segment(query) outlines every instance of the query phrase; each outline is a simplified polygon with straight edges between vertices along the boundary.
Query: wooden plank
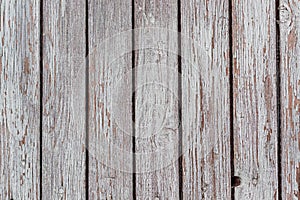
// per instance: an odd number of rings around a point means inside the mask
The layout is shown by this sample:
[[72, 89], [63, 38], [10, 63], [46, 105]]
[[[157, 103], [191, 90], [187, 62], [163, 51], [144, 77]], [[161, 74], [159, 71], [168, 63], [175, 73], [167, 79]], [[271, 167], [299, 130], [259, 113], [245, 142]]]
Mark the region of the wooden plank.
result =
[[89, 3], [89, 191], [89, 199], [133, 199], [132, 161], [132, 102], [131, 98], [132, 92], [132, 78], [131, 74], [132, 62], [132, 42], [131, 31], [123, 34], [121, 33], [132, 28], [132, 16], [131, 12], [132, 6], [130, 0], [105, 0], [101, 1], [97, 0], [91, 0]]
[[274, 1], [268, 0], [267, 1], [255, 0], [250, 3], [245, 1], [234, 0], [232, 3], [233, 17], [233, 62], [234, 122], [234, 157], [235, 175], [241, 177], [241, 185], [235, 189], [235, 199], [278, 199], [277, 138], [277, 129], [276, 66], [276, 10]]
[[[134, 10], [134, 18], [135, 28], [138, 28], [135, 33], [135, 92], [135, 121], [136, 179], [136, 191], [137, 199], [178, 199], [179, 195], [178, 164], [177, 160], [178, 156], [178, 95], [178, 60], [177, 56], [178, 52], [178, 48], [177, 37], [171, 37], [167, 30], [176, 31], [178, 22], [177, 18], [178, 8], [176, 0], [168, 0], [164, 1], [156, 0], [142, 0], [140, 1], [135, 1]], [[144, 29], [151, 27], [163, 28], [166, 30], [157, 31]]]
[[39, 73], [39, 42], [40, 28], [39, 26], [40, 14], [39, 10], [40, 2], [35, 0], [23, 1], [9, 1], [0, 1], [0, 36], [1, 40], [0, 45], [0, 134], [0, 199], [39, 199], [40, 192], [39, 161], [39, 128], [40, 86], [39, 82], [40, 78]]
[[211, 0], [205, 1], [193, 0], [191, 1], [182, 1], [181, 10], [182, 42], [182, 116], [183, 144], [182, 149], [183, 153], [183, 199], [230, 199], [231, 194], [230, 179], [231, 172], [230, 165], [230, 101], [229, 72], [230, 67], [228, 15], [229, 4], [227, 0], [217, 1]]
[[43, 111], [42, 166], [42, 195], [43, 199], [84, 199], [86, 194], [85, 189], [85, 112], [85, 11], [85, 0], [73, 1], [69, 0], [65, 1], [57, 0], [51, 1], [44, 1], [43, 6]]
[[281, 122], [282, 133], [281, 136], [281, 151], [282, 167], [281, 171], [282, 177], [282, 199], [300, 199], [300, 60], [299, 62], [300, 54], [300, 2], [296, 0], [281, 0], [279, 9], [280, 13], [280, 33], [281, 69], [280, 73], [281, 77], [281, 115], [282, 113]]

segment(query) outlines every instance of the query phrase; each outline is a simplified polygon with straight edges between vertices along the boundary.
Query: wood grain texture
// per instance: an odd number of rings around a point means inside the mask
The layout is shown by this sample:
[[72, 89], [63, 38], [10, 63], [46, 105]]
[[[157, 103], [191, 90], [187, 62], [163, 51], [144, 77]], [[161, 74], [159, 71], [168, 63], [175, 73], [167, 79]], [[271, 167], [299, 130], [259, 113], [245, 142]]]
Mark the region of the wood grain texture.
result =
[[281, 171], [282, 177], [282, 199], [300, 199], [300, 59], [300, 2], [296, 0], [281, 0], [279, 9], [280, 17], [280, 33], [281, 69], [280, 73], [281, 79], [281, 112], [282, 116], [281, 127], [282, 131], [281, 138], [281, 151], [282, 167]]
[[278, 199], [277, 138], [277, 126], [276, 71], [276, 21], [275, 2], [269, 0], [265, 1], [257, 0], [249, 2], [233, 0], [233, 60], [234, 124], [234, 157], [235, 175], [241, 177], [241, 185], [235, 189], [235, 199]]
[[[132, 168], [132, 102], [131, 98], [132, 92], [132, 44], [131, 31], [132, 25], [131, 20], [132, 16], [131, 12], [132, 6], [130, 0], [105, 0], [101, 1], [97, 0], [90, 0], [89, 5], [89, 108], [89, 199], [133, 199]], [[122, 34], [128, 30], [129, 32]]]
[[183, 156], [183, 199], [230, 199], [231, 194], [230, 179], [230, 119], [229, 76], [230, 57], [229, 53], [228, 20], [228, 1], [217, 1], [211, 0], [205, 1], [194, 0], [190, 1], [182, 1], [181, 10], [181, 14], [182, 38], [190, 38], [182, 40], [182, 102]]
[[[164, 1], [156, 0], [143, 0], [139, 1], [135, 1], [134, 10], [135, 10], [134, 17], [135, 28], [139, 28], [135, 34], [135, 88], [135, 136], [136, 144], [135, 148], [136, 152], [136, 189], [137, 199], [179, 199], [178, 162], [178, 111], [178, 71], [177, 47], [178, 49], [177, 37], [171, 37], [167, 30], [177, 31], [177, 26], [178, 22], [177, 18], [178, 8], [176, 0], [168, 0]], [[165, 28], [165, 31], [150, 31], [150, 37], [147, 36], [148, 30], [143, 29], [148, 27]], [[145, 46], [153, 46], [150, 48], [145, 49]], [[148, 44], [152, 42], [154, 46]]]
[[43, 111], [42, 118], [43, 122], [42, 126], [43, 130], [42, 147], [43, 152], [42, 157], [42, 195], [43, 199], [85, 199], [85, 131], [85, 36], [85, 0], [76, 1], [66, 0], [43, 1]]
[[0, 164], [0, 199], [39, 199], [40, 190], [39, 165], [38, 159], [39, 157], [39, 109], [40, 105], [39, 100], [40, 96], [39, 83], [39, 38], [40, 32], [39, 21], [40, 17], [39, 8], [39, 1], [34, 0], [24, 1], [15, 1], [5, 0], [0, 2], [0, 66]]

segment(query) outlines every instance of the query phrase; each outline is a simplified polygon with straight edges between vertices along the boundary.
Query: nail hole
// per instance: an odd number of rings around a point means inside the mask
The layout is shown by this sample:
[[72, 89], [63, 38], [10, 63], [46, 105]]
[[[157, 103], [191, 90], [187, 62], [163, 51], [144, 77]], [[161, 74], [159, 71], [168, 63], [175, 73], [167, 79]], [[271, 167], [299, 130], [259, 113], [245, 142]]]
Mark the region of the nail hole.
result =
[[237, 176], [233, 176], [235, 177], [232, 177], [231, 184], [232, 182], [232, 187], [236, 187], [240, 185], [241, 183], [241, 178]]

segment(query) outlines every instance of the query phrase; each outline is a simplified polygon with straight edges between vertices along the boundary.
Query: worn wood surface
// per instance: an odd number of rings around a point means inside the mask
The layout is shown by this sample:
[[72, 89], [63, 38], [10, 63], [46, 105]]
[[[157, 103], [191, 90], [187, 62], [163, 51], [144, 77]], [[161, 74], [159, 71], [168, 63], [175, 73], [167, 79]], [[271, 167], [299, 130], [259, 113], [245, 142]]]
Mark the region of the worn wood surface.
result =
[[[178, 146], [178, 80], [177, 37], [169, 37], [168, 30], [177, 31], [177, 1], [173, 0], [162, 1], [158, 0], [143, 1], [135, 1], [135, 5], [134, 22], [135, 28], [141, 28], [135, 34], [135, 61], [134, 65], [135, 69], [135, 114], [136, 166], [136, 191], [137, 199], [179, 199], [178, 162], [177, 163]], [[154, 27], [167, 29], [164, 31], [155, 31], [151, 32], [151, 37], [147, 37], [147, 27]], [[153, 43], [152, 48], [145, 48], [149, 43]], [[170, 48], [175, 46], [175, 50]]]
[[39, 100], [40, 96], [39, 67], [39, 36], [40, 32], [39, 17], [39, 1], [34, 0], [24, 1], [0, 1], [0, 75], [0, 199], [39, 199], [40, 192], [39, 165], [39, 148], [40, 144], [39, 135], [39, 122], [40, 116], [39, 112], [40, 106]]
[[42, 195], [43, 199], [84, 199], [85, 197], [85, 132], [85, 68], [85, 1], [81, 0], [77, 1], [65, 1], [55, 0], [53, 1], [44, 1], [43, 5], [43, 99], [42, 128], [43, 132], [42, 143]]
[[276, 32], [275, 1], [266, 1], [256, 0], [251, 2], [239, 1], [234, 0], [232, 3], [233, 17], [233, 68], [234, 128], [234, 167], [235, 175], [241, 177], [241, 185], [235, 189], [235, 199], [278, 199], [277, 138], [277, 117], [276, 84]]
[[279, 17], [280, 33], [281, 67], [280, 75], [281, 75], [281, 108], [282, 113], [281, 122], [282, 131], [281, 136], [281, 146], [282, 154], [281, 152], [282, 165], [281, 173], [282, 179], [282, 199], [300, 199], [300, 59], [300, 2], [296, 0], [281, 0], [279, 10], [280, 15]]
[[130, 0], [103, 1], [91, 0], [89, 3], [89, 56], [89, 142], [89, 199], [133, 199], [132, 160], [132, 107], [131, 97], [132, 93], [132, 57], [131, 53], [132, 49], [132, 38], [130, 32], [122, 33], [132, 28], [131, 13], [130, 11], [132, 6]]
[[182, 128], [183, 142], [183, 199], [230, 199], [231, 194], [230, 177], [230, 108], [229, 72], [230, 64], [229, 44], [228, 9], [228, 1], [206, 1], [195, 0], [191, 1], [182, 1], [181, 9], [182, 41]]
[[[196, 0], [187, 1], [167, 0], [120, 0], [60, 1], [34, 0], [22, 1], [0, 0], [0, 199], [205, 199], [300, 199], [300, 61], [300, 2], [296, 0], [255, 0], [250, 2], [235, 0], [206, 1]], [[240, 179], [240, 184], [230, 182], [232, 173]], [[176, 34], [181, 29], [181, 35]]]

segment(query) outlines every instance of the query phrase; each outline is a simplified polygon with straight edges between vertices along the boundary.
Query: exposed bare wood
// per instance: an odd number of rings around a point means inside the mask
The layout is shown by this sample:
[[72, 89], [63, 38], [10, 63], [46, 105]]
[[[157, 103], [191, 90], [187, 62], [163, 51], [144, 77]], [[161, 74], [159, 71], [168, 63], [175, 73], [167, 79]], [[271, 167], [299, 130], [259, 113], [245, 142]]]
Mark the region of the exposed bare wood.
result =
[[300, 59], [300, 1], [296, 0], [281, 0], [279, 9], [280, 15], [280, 32], [281, 70], [280, 74], [281, 76], [281, 108], [282, 113], [281, 122], [282, 135], [281, 139], [282, 179], [282, 199], [296, 199], [300, 200]]
[[43, 130], [42, 147], [43, 151], [42, 166], [43, 177], [42, 182], [42, 195], [43, 199], [85, 199], [85, 193], [85, 114], [85, 21], [85, 0], [71, 1], [52, 0], [43, 2], [43, 106]]
[[235, 189], [235, 199], [278, 199], [277, 138], [277, 133], [276, 70], [276, 31], [275, 2], [270, 0], [255, 0], [250, 2], [234, 0], [233, 2], [233, 63], [234, 111], [234, 157], [235, 175], [241, 177], [241, 185]]

